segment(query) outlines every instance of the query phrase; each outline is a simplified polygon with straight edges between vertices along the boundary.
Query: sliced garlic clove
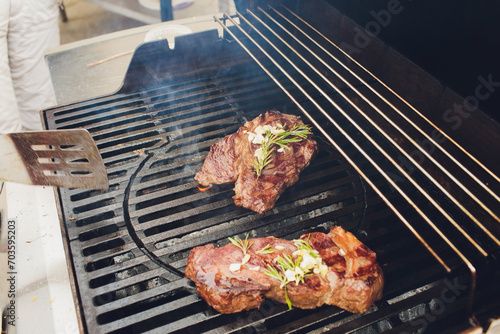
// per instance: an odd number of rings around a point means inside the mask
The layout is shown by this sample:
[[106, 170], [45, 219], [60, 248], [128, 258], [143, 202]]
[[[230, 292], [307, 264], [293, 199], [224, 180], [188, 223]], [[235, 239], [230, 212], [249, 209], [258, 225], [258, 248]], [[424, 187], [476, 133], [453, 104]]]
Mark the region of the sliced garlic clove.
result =
[[319, 266], [320, 273], [325, 279], [328, 272], [328, 266], [323, 264]]
[[296, 276], [295, 272], [289, 269], [288, 268], [285, 272], [285, 276], [288, 282], [289, 281], [295, 281], [295, 274]]
[[243, 258], [241, 264], [242, 265], [246, 264], [250, 259], [250, 254], [247, 253]]
[[236, 272], [240, 270], [241, 266], [241, 264], [239, 263], [232, 263], [231, 265], [230, 263], [229, 270], [232, 272]]

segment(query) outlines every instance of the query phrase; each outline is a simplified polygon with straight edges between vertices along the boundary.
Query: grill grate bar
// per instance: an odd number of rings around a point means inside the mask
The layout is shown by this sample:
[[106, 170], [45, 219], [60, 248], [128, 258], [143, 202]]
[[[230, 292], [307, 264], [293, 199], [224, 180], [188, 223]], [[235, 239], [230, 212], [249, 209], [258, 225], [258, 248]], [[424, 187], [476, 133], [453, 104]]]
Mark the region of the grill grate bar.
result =
[[[185, 249], [186, 243], [188, 244], [193, 240], [189, 238], [183, 243], [176, 242], [176, 246], [167, 247], [168, 243], [164, 240], [167, 240], [173, 236], [181, 237], [186, 233], [195, 231], [202, 226], [206, 228], [219, 224], [223, 221], [231, 221], [234, 228], [230, 231], [226, 232], [228, 237], [238, 232], [237, 225], [241, 224], [243, 225], [255, 219], [255, 216], [248, 216], [248, 213], [242, 210], [238, 210], [237, 212], [230, 214], [226, 214], [210, 219], [208, 222], [203, 220], [198, 221], [194, 224], [187, 225], [180, 228], [173, 229], [163, 233], [159, 233], [149, 238], [144, 239], [153, 241], [158, 237], [162, 239], [162, 243], [166, 243], [164, 247], [160, 247], [164, 250], [157, 252], [158, 256]], [[332, 194], [324, 199], [326, 200], [317, 201], [317, 205], [309, 208], [310, 210], [319, 209], [334, 204], [331, 200], [333, 196]], [[321, 217], [325, 220], [331, 220], [339, 216], [341, 216], [346, 213], [341, 208], [333, 213], [325, 212]], [[232, 205], [232, 201], [229, 200], [224, 202], [224, 207]], [[284, 203], [277, 207], [277, 210], [287, 206], [287, 202], [281, 202]], [[352, 196], [356, 194], [356, 192], [345, 192], [346, 196], [350, 195]], [[257, 228], [260, 226], [256, 224], [253, 227]], [[338, 201], [343, 201], [341, 197]], [[348, 208], [352, 210], [353, 206]], [[282, 217], [287, 219], [287, 216]]]
[[[184, 290], [189, 287], [189, 283], [187, 279], [183, 278], [175, 281], [169, 282], [151, 289], [144, 291], [140, 293], [130, 295], [120, 299], [113, 300], [98, 306], [99, 313], [104, 314], [109, 312], [118, 310], [126, 305], [142, 302], [144, 302], [159, 295], [170, 294], [178, 290]], [[99, 293], [94, 293], [93, 296], [94, 298], [106, 293], [108, 292], [106, 291]], [[155, 270], [159, 274], [165, 273], [165, 270], [161, 271]]]
[[[169, 207], [176, 206], [176, 201], [180, 204], [184, 202], [179, 200], [181, 197], [180, 195], [174, 196], [172, 195], [182, 192], [186, 192], [185, 202], [193, 202], [197, 201], [208, 196], [204, 193], [197, 191], [191, 192], [190, 190], [197, 190], [195, 182], [183, 183], [179, 181], [186, 178], [192, 179], [195, 172], [194, 168], [187, 171], [183, 171], [169, 176], [169, 168], [161, 168], [161, 172], [155, 172], [155, 169], [150, 170], [151, 174], [147, 175], [160, 175], [164, 173], [167, 175], [161, 178], [162, 184], [156, 179], [156, 184], [159, 184], [158, 190], [135, 198], [136, 199], [130, 201], [130, 204], [138, 205], [134, 214], [135, 217], [142, 215], [141, 211], [148, 210], [151, 206], [155, 205], [155, 209], [164, 209]], [[339, 166], [333, 167], [329, 166], [325, 166], [321, 173], [317, 173], [308, 177], [307, 176], [302, 179], [303, 183], [314, 180], [328, 174], [330, 171], [332, 175], [347, 170], [346, 166]], [[167, 202], [162, 200], [157, 204], [152, 200], [169, 195], [173, 199]], [[172, 187], [163, 187], [162, 183], [173, 182], [178, 180], [180, 185]], [[195, 159], [202, 162], [204, 156], [201, 156], [200, 159]], [[148, 188], [151, 181], [145, 184]], [[171, 168], [176, 169], [175, 165]], [[140, 191], [141, 188], [134, 191]], [[317, 164], [321, 163], [320, 159]], [[344, 182], [350, 182], [350, 180]]]
[[[290, 69], [285, 69], [271, 53], [275, 53], [289, 64], [294, 71], [299, 74], [335, 108], [367, 140], [405, 177], [433, 206], [443, 216], [485, 257], [489, 254], [464, 227], [460, 225], [426, 189], [401, 166], [397, 162], [387, 150], [354, 119], [335, 101], [293, 60], [286, 55], [291, 53], [301, 60], [312, 71], [321, 78], [391, 144], [392, 149], [395, 149], [406, 158], [436, 187], [464, 213], [498, 246], [500, 242], [477, 218], [448, 191], [401, 146], [354, 102], [349, 98], [315, 66], [266, 23], [251, 11], [247, 10], [248, 14], [263, 27], [264, 33], [253, 23], [237, 11], [240, 25], [228, 14], [224, 14], [224, 24], [218, 17], [214, 18], [224, 29], [287, 95], [364, 179], [392, 210], [443, 267], [449, 273], [451, 269], [436, 251], [401, 213], [397, 208], [341, 148], [306, 109], [303, 104], [283, 83], [283, 79], [278, 79], [271, 71], [281, 72], [306, 98], [340, 132], [385, 179], [467, 266], [470, 272], [471, 288], [469, 292], [469, 308], [472, 308], [473, 299], [476, 282], [476, 269], [469, 258], [429, 216], [389, 175], [358, 143], [323, 107], [306, 89], [303, 84], [297, 82]], [[499, 217], [470, 190], [411, 137], [364, 95], [302, 42], [291, 32], [286, 29], [262, 8], [258, 7], [259, 11], [301, 46], [320, 61], [338, 78], [366, 102], [407, 140], [418, 149], [475, 202], [495, 220], [500, 221]], [[500, 198], [449, 153], [440, 146], [453, 161], [496, 200]], [[427, 134], [391, 104], [396, 111], [428, 138]], [[241, 38], [225, 25], [229, 20], [241, 34]], [[271, 41], [267, 33], [276, 37], [277, 42]], [[264, 64], [262, 58], [267, 59], [272, 65]], [[251, 28], [251, 30], [242, 29], [243, 24]], [[264, 56], [259, 58], [257, 54], [257, 49]], [[277, 10], [271, 7], [272, 10], [282, 16]]]
[[213, 231], [213, 234], [205, 233], [201, 236], [194, 235], [187, 238], [178, 240], [167, 247], [162, 248], [154, 252], [159, 257], [160, 257], [192, 248], [192, 244], [205, 244], [219, 238], [222, 242], [227, 243], [227, 237], [242, 234], [250, 228], [257, 230], [260, 228], [266, 228], [266, 234], [283, 234], [283, 232], [273, 231], [273, 229], [280, 229], [279, 225], [275, 226], [270, 226], [280, 221], [286, 223], [287, 233], [291, 233], [295, 231], [300, 231], [309, 226], [314, 226], [314, 223], [318, 224], [322, 222], [334, 221], [337, 216], [345, 214], [342, 209], [328, 212], [314, 218], [309, 217], [311, 209], [322, 208], [320, 207], [329, 206], [336, 210], [335, 203], [332, 203], [331, 199], [328, 198], [321, 202], [314, 203], [315, 206], [306, 209], [296, 208], [293, 202], [288, 204], [283, 204], [276, 208], [281, 212], [280, 217], [271, 216], [267, 219], [256, 221], [257, 215], [250, 215], [246, 214], [241, 218], [219, 226], [217, 230]]
[[[125, 242], [123, 246], [120, 246], [118, 250], [116, 247], [108, 250], [100, 251], [98, 253], [86, 255], [86, 261], [90, 262], [94, 262], [103, 259], [108, 258], [112, 256], [118, 255], [119, 252], [127, 251], [131, 251], [135, 248], [133, 242], [128, 238], [124, 238], [124, 239], [129, 242]], [[121, 240], [119, 239], [114, 239], [117, 240]]]
[[113, 232], [112, 237], [108, 235], [101, 236], [87, 240], [85, 241], [80, 239], [82, 247], [85, 251], [85, 249], [102, 243], [113, 238], [119, 238], [123, 237], [127, 235], [126, 231], [118, 231], [114, 233]]
[[[107, 294], [114, 291], [119, 290], [138, 283], [149, 280], [153, 278], [161, 276], [166, 271], [162, 268], [150, 269], [142, 273], [130, 276], [125, 279], [119, 280], [97, 287], [92, 290], [92, 297], [97, 297], [104, 294]], [[112, 276], [111, 275], [115, 276], [115, 273], [110, 273], [106, 275]], [[148, 264], [152, 267], [154, 265]]]
[[165, 101], [163, 100], [175, 100], [175, 95], [181, 95], [188, 91], [203, 90], [212, 84], [209, 78], [201, 78], [194, 81], [187, 81], [181, 84], [165, 85], [158, 89], [153, 89], [133, 94], [124, 95], [117, 99], [113, 96], [99, 100], [93, 100], [83, 108], [78, 104], [70, 108], [66, 108], [61, 111], [55, 109], [53, 114], [58, 117], [56, 124], [63, 126], [66, 124], [71, 127], [78, 126], [88, 126], [98, 121], [99, 125], [104, 124], [108, 124], [107, 120], [122, 119], [125, 114], [116, 111], [119, 110], [126, 110], [131, 106], [141, 109], [146, 104]]
[[86, 270], [88, 274], [89, 281], [103, 276], [106, 274], [127, 270], [131, 268], [146, 262], [148, 261], [147, 255], [142, 255], [133, 258], [133, 259], [123, 262], [114, 263], [114, 264], [106, 266], [103, 268], [97, 269], [92, 271]]
[[[189, 232], [193, 232], [220, 223], [220, 221], [224, 221], [236, 219], [245, 215], [245, 211], [229, 211], [231, 212], [223, 213], [223, 217], [217, 216], [202, 220], [195, 220], [191, 223], [177, 228], [170, 229], [164, 232], [155, 234], [156, 235], [150, 239], [159, 238], [163, 240], [167, 238], [185, 234]], [[342, 183], [338, 183], [339, 181], [334, 181], [336, 187], [340, 187], [353, 181], [353, 177], [349, 178], [345, 178], [341, 180]], [[333, 188], [333, 183], [326, 183], [320, 188], [316, 188], [315, 191], [319, 192], [324, 191], [321, 189], [328, 189]], [[144, 223], [136, 229], [143, 230], [156, 225], [153, 221], [152, 223]], [[330, 172], [334, 173], [345, 169], [345, 165], [337, 168], [326, 170], [323, 172]], [[232, 206], [232, 200], [222, 201], [223, 206]], [[185, 191], [187, 186], [190, 188], [194, 188], [194, 184], [182, 186], [178, 187]], [[347, 191], [343, 193], [343, 197], [348, 198], [353, 194]], [[163, 222], [166, 223], [170, 220], [162, 217]], [[310, 178], [304, 177], [302, 181], [306, 182]], [[172, 220], [179, 220], [178, 216], [172, 218]], [[158, 191], [157, 196], [161, 197], [162, 193]], [[193, 174], [188, 175], [192, 178]], [[171, 194], [171, 191], [167, 192]]]
[[[188, 307], [200, 302], [200, 298], [194, 294], [177, 300], [161, 307], [156, 307], [156, 308], [139, 312], [131, 316], [117, 320], [101, 326], [101, 330], [105, 333], [119, 333], [123, 330], [133, 333], [135, 328], [141, 326], [141, 322], [149, 321], [153, 323], [155, 318], [160, 317], [166, 312], [171, 312], [179, 309]], [[191, 323], [197, 323], [208, 320], [211, 318], [221, 316], [217, 314], [210, 316], [198, 313], [193, 316], [184, 317], [180, 320], [169, 323], [163, 327], [157, 327], [151, 331], [146, 331], [149, 333], [160, 333], [171, 332], [175, 330], [184, 328]]]

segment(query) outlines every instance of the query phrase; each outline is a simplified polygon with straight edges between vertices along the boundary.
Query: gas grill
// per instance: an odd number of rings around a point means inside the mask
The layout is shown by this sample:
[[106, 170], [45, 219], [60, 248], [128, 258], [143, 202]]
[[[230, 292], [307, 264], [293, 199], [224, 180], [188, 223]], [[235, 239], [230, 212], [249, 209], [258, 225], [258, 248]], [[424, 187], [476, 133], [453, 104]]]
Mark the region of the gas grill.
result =
[[[500, 245], [498, 155], [500, 127], [390, 48], [376, 39], [358, 56], [349, 54], [345, 46], [353, 39], [354, 23], [321, 1], [253, 2], [235, 15], [215, 17], [225, 33], [221, 37], [216, 30], [177, 37], [172, 51], [166, 40], [142, 44], [135, 52], [121, 88], [113, 94], [44, 110], [43, 117], [46, 129], [86, 128], [92, 135], [107, 166], [110, 187], [108, 191], [57, 189], [57, 196], [83, 329], [89, 333], [314, 333], [325, 332], [346, 333], [455, 332], [486, 329], [500, 313], [500, 272], [498, 262]], [[209, 243], [225, 245], [232, 236], [296, 238], [306, 231], [326, 231], [339, 224], [376, 252], [386, 280], [383, 298], [363, 314], [355, 314], [327, 305], [314, 310], [289, 309], [285, 306], [268, 300], [257, 310], [227, 315], [216, 313], [197, 294], [193, 283], [182, 274], [191, 248]], [[282, 195], [275, 208], [263, 216], [233, 205], [233, 184], [215, 186], [202, 193], [193, 178], [202, 165], [211, 145], [268, 109], [299, 115], [312, 126], [321, 151], [297, 182]], [[456, 132], [441, 116], [449, 108], [459, 118], [455, 105], [466, 107], [471, 116]]]

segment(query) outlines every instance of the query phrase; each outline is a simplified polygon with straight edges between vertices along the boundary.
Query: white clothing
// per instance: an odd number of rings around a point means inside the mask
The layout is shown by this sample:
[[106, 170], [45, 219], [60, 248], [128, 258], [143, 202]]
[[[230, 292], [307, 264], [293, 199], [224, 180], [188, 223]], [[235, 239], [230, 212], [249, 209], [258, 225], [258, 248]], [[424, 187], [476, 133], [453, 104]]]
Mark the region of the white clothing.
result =
[[58, 20], [59, 12], [57, 0], [0, 0], [0, 133], [4, 133], [28, 130], [42, 130], [40, 110], [55, 105], [55, 98], [47, 65], [44, 59], [44, 52], [48, 49], [59, 45], [59, 29]]

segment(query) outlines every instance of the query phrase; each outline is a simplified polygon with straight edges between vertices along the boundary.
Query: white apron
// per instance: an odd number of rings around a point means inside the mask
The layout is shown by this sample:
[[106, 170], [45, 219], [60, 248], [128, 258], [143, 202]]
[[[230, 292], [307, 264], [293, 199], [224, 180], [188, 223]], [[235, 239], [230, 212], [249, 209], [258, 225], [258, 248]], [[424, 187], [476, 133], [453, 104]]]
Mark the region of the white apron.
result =
[[0, 0], [0, 133], [42, 129], [39, 110], [55, 105], [55, 98], [47, 65], [44, 58], [44, 52], [48, 49], [59, 45], [59, 32], [58, 19], [59, 13], [57, 0]]

